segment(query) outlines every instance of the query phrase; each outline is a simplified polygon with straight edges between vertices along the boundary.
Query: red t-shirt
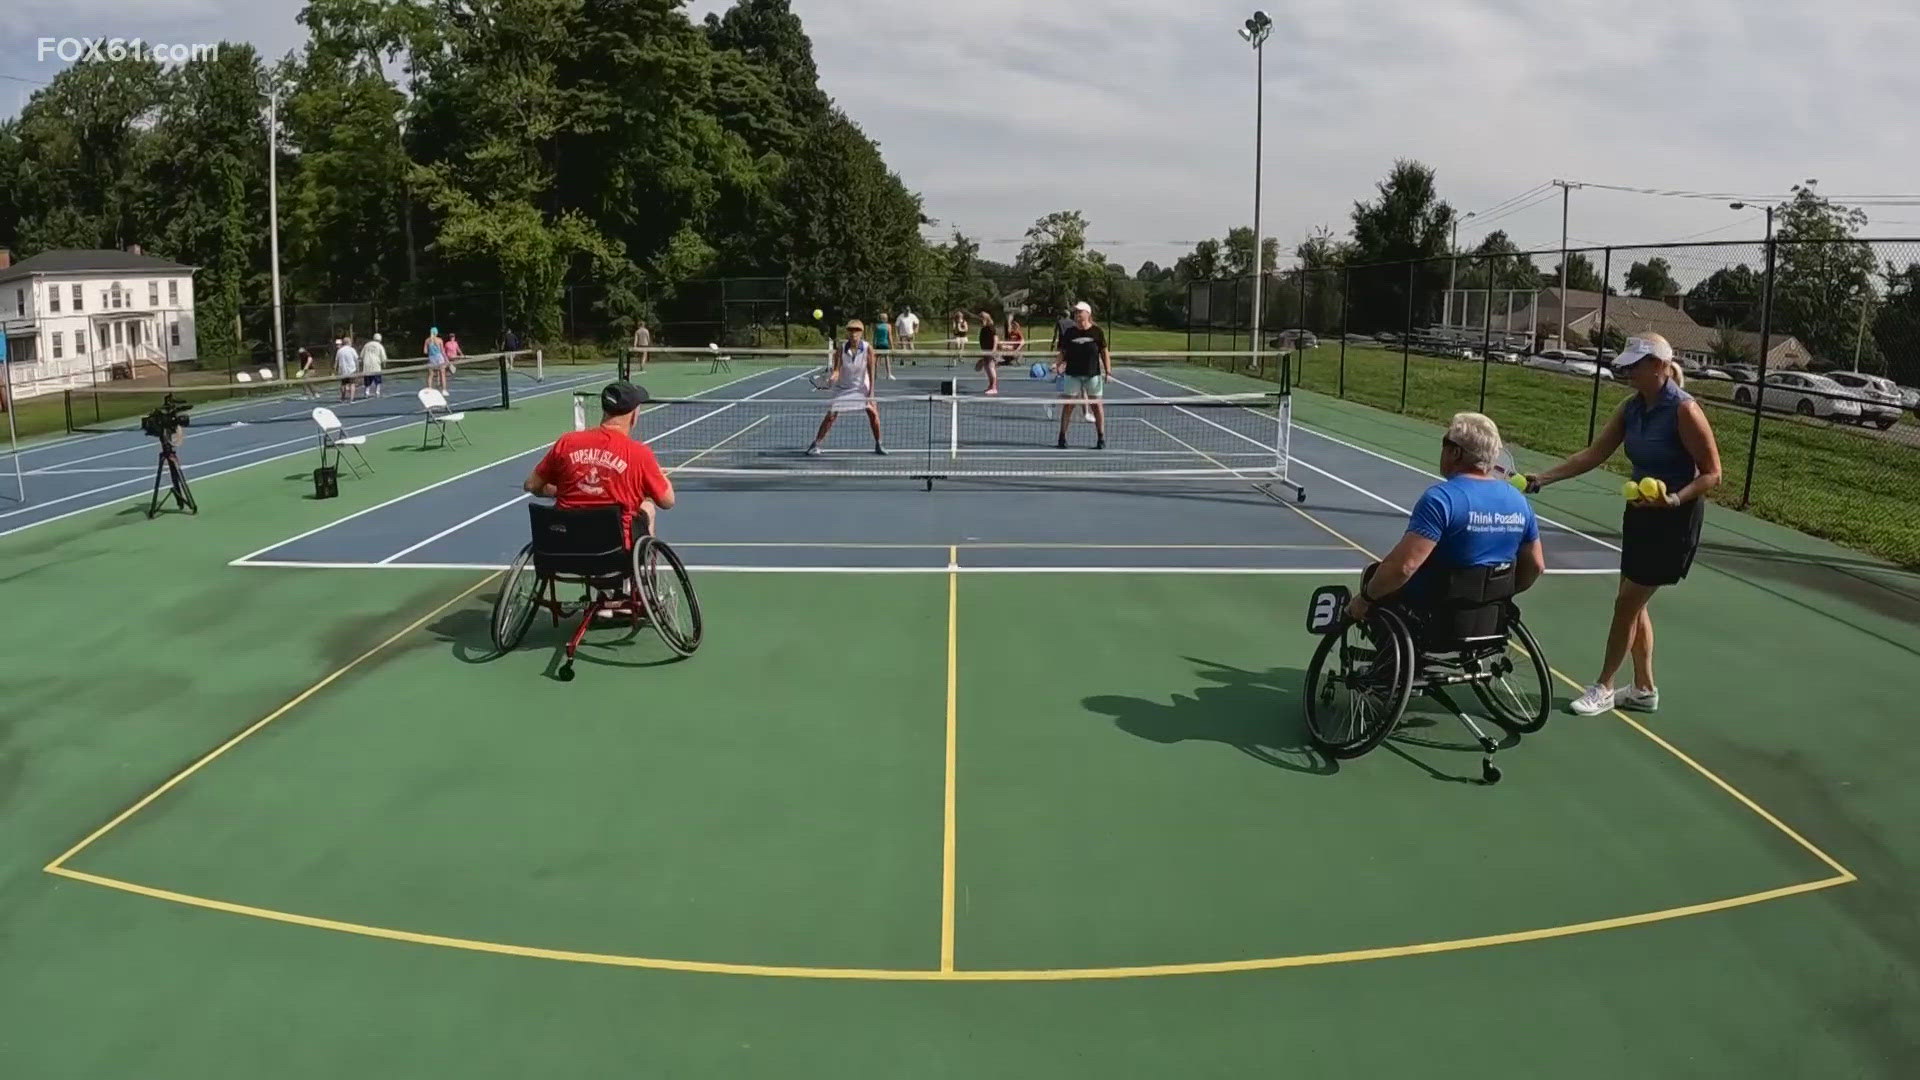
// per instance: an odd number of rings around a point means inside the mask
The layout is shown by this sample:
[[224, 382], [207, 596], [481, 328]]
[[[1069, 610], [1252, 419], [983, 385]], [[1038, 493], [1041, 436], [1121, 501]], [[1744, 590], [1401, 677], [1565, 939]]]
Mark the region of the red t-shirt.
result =
[[568, 509], [614, 504], [622, 507], [623, 531], [631, 544], [630, 522], [645, 498], [657, 501], [667, 490], [667, 481], [650, 446], [622, 433], [599, 426], [561, 435], [536, 471], [557, 489], [556, 507]]

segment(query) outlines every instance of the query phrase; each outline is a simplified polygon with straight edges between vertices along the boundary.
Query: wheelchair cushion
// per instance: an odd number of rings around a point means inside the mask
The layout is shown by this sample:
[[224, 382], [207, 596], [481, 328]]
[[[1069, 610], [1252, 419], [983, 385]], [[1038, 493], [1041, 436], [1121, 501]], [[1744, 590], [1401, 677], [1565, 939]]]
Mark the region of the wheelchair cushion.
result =
[[1517, 593], [1512, 563], [1493, 566], [1476, 566], [1447, 571], [1434, 582], [1428, 598], [1420, 607], [1416, 636], [1419, 649], [1424, 652], [1454, 651], [1505, 642], [1513, 606], [1510, 599]]

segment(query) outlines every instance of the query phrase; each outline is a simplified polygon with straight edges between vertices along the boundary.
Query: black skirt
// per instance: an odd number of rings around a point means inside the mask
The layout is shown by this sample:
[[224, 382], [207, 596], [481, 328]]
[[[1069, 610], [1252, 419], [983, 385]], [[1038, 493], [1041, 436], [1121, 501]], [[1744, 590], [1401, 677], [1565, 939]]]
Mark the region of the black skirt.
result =
[[1697, 499], [1677, 508], [1642, 508], [1629, 504], [1623, 514], [1621, 572], [1624, 577], [1642, 586], [1655, 587], [1675, 584], [1687, 576], [1699, 547], [1704, 519], [1705, 499]]

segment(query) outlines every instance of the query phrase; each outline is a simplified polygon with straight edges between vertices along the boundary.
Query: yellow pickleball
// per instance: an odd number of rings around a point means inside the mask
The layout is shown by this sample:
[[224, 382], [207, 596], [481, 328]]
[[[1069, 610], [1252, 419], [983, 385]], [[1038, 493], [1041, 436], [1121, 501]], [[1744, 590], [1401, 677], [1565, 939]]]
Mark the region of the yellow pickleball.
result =
[[1526, 492], [1528, 485], [1528, 479], [1525, 475], [1519, 474], [1514, 474], [1509, 478], [1509, 483], [1522, 493]]
[[1645, 477], [1638, 483], [1638, 490], [1641, 497], [1649, 501], [1663, 499], [1667, 493], [1663, 481], [1653, 477]]
[[824, 316], [822, 309], [814, 308], [812, 314], [813, 319], [817, 321], [822, 319]]
[[1640, 498], [1640, 487], [1633, 481], [1629, 480], [1623, 482], [1621, 489], [1622, 497], [1631, 500]]

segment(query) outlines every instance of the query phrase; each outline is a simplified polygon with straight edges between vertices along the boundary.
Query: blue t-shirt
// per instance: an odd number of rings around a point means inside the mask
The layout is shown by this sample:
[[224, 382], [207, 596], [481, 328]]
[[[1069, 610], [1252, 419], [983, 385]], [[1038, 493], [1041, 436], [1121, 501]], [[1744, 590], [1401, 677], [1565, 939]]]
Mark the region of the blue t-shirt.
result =
[[1530, 504], [1522, 493], [1505, 481], [1458, 474], [1428, 488], [1414, 507], [1406, 530], [1437, 542], [1434, 550], [1406, 588], [1416, 596], [1433, 574], [1474, 566], [1489, 566], [1515, 563], [1520, 547], [1539, 538], [1538, 523]]

